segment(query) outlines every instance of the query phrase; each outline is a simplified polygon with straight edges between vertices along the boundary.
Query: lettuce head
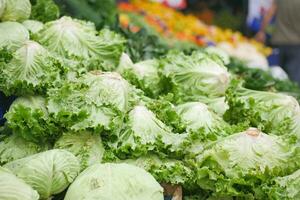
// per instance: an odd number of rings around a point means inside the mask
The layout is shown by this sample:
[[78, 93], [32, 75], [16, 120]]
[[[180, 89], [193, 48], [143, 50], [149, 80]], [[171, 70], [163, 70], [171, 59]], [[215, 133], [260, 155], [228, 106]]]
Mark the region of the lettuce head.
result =
[[151, 60], [147, 60], [143, 61], [133, 64], [128, 55], [124, 53], [121, 58], [119, 66], [117, 70], [122, 76], [132, 84], [144, 91], [147, 96], [153, 97], [157, 97], [161, 91], [162, 86], [161, 84], [161, 80], [159, 74], [159, 63], [158, 61], [153, 59]]
[[31, 95], [37, 93], [43, 93], [46, 89], [54, 86], [56, 80], [59, 80], [61, 70], [62, 66], [54, 57], [50, 55], [48, 51], [39, 44], [33, 41], [27, 41], [24, 45], [19, 48], [13, 55], [12, 59], [6, 64], [1, 65], [0, 70], [1, 71], [0, 78], [0, 89], [7, 95]]
[[111, 70], [117, 67], [119, 60], [124, 48], [125, 40], [121, 36], [114, 32], [105, 29], [100, 31], [100, 33], [97, 32], [94, 24], [93, 23], [70, 18], [71, 17], [62, 17], [60, 19], [46, 23], [41, 31], [40, 30], [36, 36], [38, 41], [49, 49], [50, 51], [55, 52], [59, 55], [67, 58], [79, 61], [79, 68], [83, 65], [90, 70], [95, 69]]
[[148, 152], [154, 152], [171, 154], [180, 155], [184, 148], [187, 135], [185, 134], [176, 134], [172, 132], [171, 128], [167, 126], [155, 116], [155, 114], [144, 106], [139, 105], [136, 106], [129, 112], [125, 126], [121, 131], [117, 141], [114, 147], [115, 152], [119, 157], [124, 158], [131, 156], [137, 157], [143, 155], [144, 155]]
[[32, 34], [36, 34], [38, 32], [43, 29], [44, 24], [42, 22], [34, 20], [24, 20], [26, 21], [22, 22], [23, 26]]
[[170, 54], [162, 61], [163, 73], [166, 78], [170, 80], [170, 84], [172, 85], [175, 95], [180, 96], [183, 98], [190, 98], [196, 96], [208, 96], [213, 97], [220, 96], [224, 95], [226, 90], [229, 85], [230, 79], [230, 75], [226, 68], [222, 63], [223, 62], [218, 62], [206, 55], [200, 52], [195, 52], [189, 56], [182, 53], [174, 53]]
[[234, 82], [227, 92], [226, 97], [229, 107], [224, 116], [225, 120], [233, 124], [248, 122], [250, 126], [258, 127], [264, 131], [268, 133], [273, 133], [279, 135], [287, 135], [292, 132], [293, 125], [293, 121], [300, 111], [300, 106], [296, 99], [291, 96], [284, 94], [271, 92], [261, 91], [257, 91], [244, 88], [238, 84]]
[[268, 135], [255, 128], [250, 128], [243, 132], [234, 134], [206, 146], [202, 154], [198, 155], [196, 161], [198, 165], [196, 179], [198, 185], [202, 188], [216, 193], [220, 195], [225, 195], [249, 198], [254, 198], [255, 194], [256, 188], [260, 187], [260, 184], [276, 176], [285, 175], [289, 172], [294, 170], [300, 165], [294, 158], [298, 152], [291, 145], [275, 135]]
[[129, 94], [130, 88], [128, 82], [123, 79], [118, 73], [106, 72], [92, 71], [73, 81], [65, 81], [60, 87], [49, 90], [48, 94], [49, 98], [48, 107], [49, 111], [60, 124], [70, 130], [76, 131], [89, 129], [101, 131], [102, 130], [108, 130], [116, 129], [122, 125], [124, 115], [128, 109], [129, 103]]
[[71, 153], [65, 150], [52, 149], [54, 150], [51, 150], [36, 154], [20, 159], [8, 163], [3, 167], [12, 171], [17, 177], [21, 179], [37, 191], [42, 199], [46, 199], [65, 190], [69, 185], [75, 179], [78, 174], [80, 169], [80, 165], [78, 159]]
[[163, 200], [163, 188], [159, 184], [149, 173], [142, 169], [132, 165], [124, 164], [115, 164], [108, 163], [104, 164], [96, 164], [88, 168], [79, 175], [71, 185], [66, 193], [65, 200], [78, 200], [91, 199], [112, 200], [110, 199], [119, 200]]

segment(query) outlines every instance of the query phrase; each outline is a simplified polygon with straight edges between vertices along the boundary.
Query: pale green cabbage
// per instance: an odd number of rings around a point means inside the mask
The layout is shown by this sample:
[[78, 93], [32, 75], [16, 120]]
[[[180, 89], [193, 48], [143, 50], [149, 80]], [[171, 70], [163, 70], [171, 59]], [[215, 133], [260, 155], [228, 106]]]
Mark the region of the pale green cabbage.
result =
[[19, 178], [25, 181], [29, 185], [37, 191], [42, 199], [46, 199], [65, 190], [69, 185], [75, 179], [78, 174], [80, 169], [80, 165], [78, 159], [71, 153], [65, 150], [54, 149], [27, 157], [7, 163], [4, 167], [10, 170]]
[[0, 19], [3, 21], [19, 21], [21, 22], [29, 18], [31, 13], [31, 4], [29, 0], [5, 0], [6, 2], [5, 8], [3, 13]]
[[25, 42], [29, 40], [29, 33], [25, 27], [21, 24], [17, 22], [3, 22], [1, 23], [0, 24], [0, 48], [6, 48], [9, 50], [15, 50], [22, 46]]
[[18, 178], [14, 175], [8, 170], [4, 168], [0, 167], [0, 199], [3, 200], [38, 200], [39, 198], [39, 194], [27, 184], [25, 182]]
[[87, 199], [116, 200], [163, 200], [163, 189], [149, 173], [140, 168], [136, 167], [132, 165], [124, 164], [96, 164], [88, 168], [80, 174], [70, 186], [67, 192], [64, 200], [82, 200]]
[[102, 160], [103, 155], [105, 150], [103, 146], [101, 138], [99, 134], [94, 134], [90, 132], [86, 131], [86, 132], [73, 133], [71, 132], [63, 134], [56, 142], [54, 148], [67, 150], [74, 154], [79, 160], [81, 164], [81, 170], [83, 170], [88, 167], [94, 164], [100, 163]]

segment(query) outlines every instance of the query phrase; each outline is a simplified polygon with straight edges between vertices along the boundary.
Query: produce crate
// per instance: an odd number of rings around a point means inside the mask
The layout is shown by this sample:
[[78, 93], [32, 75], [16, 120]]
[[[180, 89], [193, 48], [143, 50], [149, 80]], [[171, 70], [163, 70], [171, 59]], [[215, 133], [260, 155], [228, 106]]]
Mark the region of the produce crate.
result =
[[174, 185], [162, 183], [161, 185], [164, 189], [164, 194], [165, 200], [182, 200], [182, 187], [178, 185]]

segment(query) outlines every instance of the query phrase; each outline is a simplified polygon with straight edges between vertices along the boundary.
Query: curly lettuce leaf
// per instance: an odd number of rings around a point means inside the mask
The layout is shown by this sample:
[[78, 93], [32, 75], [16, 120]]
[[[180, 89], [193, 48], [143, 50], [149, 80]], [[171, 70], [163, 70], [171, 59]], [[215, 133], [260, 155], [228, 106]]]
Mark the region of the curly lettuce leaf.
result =
[[136, 159], [121, 160], [120, 162], [125, 163], [131, 164], [144, 169], [154, 176], [155, 179], [161, 183], [167, 183], [175, 185], [187, 185], [194, 181], [193, 180], [194, 175], [192, 169], [189, 168], [183, 161], [172, 159], [160, 158], [157, 156], [153, 154], [148, 154], [150, 155], [143, 156]]
[[95, 134], [88, 132], [81, 132], [77, 133], [67, 132], [69, 133], [64, 133], [56, 142], [54, 146], [54, 148], [59, 149], [64, 149], [69, 151], [75, 155], [79, 160], [81, 165], [81, 171], [90, 166], [101, 162], [105, 150], [100, 136], [99, 134]]
[[48, 111], [46, 107], [46, 98], [39, 96], [28, 96], [26, 97], [20, 97], [15, 100], [11, 106], [9, 110], [5, 115], [7, 122], [8, 126], [13, 130], [13, 132], [27, 140], [32, 142], [39, 143], [45, 143], [52, 142], [57, 139], [60, 134], [59, 126], [53, 122], [53, 119], [49, 115]]
[[300, 170], [298, 170], [293, 173], [289, 175], [281, 177], [277, 177], [273, 179], [271, 184], [265, 184], [263, 187], [263, 191], [264, 191], [266, 195], [264, 198], [272, 199], [277, 200], [292, 200], [299, 199], [300, 197], [300, 187], [299, 189], [300, 181]]
[[54, 2], [53, 0], [35, 0], [35, 2], [32, 6], [32, 10], [31, 12], [30, 19], [33, 19], [38, 21], [45, 22], [43, 23], [50, 21], [55, 20], [59, 17], [60, 13], [59, 8]]
[[0, 69], [1, 72], [0, 77], [0, 89], [7, 95], [32, 95], [36, 93], [43, 93], [47, 89], [54, 86], [56, 81], [60, 79], [60, 73], [62, 69], [61, 63], [59, 62], [52, 56], [42, 46], [35, 42], [31, 41], [27, 41], [26, 43], [13, 54], [13, 58], [8, 63], [1, 66]]

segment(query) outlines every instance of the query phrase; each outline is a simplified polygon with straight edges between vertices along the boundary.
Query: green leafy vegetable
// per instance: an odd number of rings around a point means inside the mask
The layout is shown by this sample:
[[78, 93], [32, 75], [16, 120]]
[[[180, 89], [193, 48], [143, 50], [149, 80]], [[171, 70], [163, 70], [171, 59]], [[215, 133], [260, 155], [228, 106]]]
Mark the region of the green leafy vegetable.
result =
[[169, 54], [163, 62], [162, 64], [163, 68], [163, 73], [166, 77], [170, 79], [175, 94], [184, 98], [188, 99], [194, 96], [208, 96], [213, 97], [220, 96], [224, 95], [227, 88], [229, 84], [230, 77], [227, 69], [223, 66], [221, 62], [215, 61], [204, 54], [200, 52], [194, 52], [190, 57], [181, 53], [177, 53]]
[[293, 160], [296, 152], [290, 145], [277, 136], [265, 134], [254, 128], [251, 128], [246, 131], [232, 135], [220, 140], [213, 144], [207, 146], [202, 154], [197, 157], [198, 168], [197, 173], [197, 182], [201, 188], [212, 191], [222, 196], [238, 196], [246, 198], [254, 198], [256, 189], [260, 183], [265, 181], [272, 177], [286, 174], [298, 167], [297, 161]]
[[150, 154], [136, 159], [121, 160], [120, 162], [124, 162], [130, 164], [131, 164], [144, 169], [153, 175], [155, 179], [162, 183], [167, 183], [177, 185], [177, 184], [186, 185], [191, 184], [193, 177], [194, 177], [193, 172], [183, 161], [173, 159], [169, 159], [159, 158], [158, 156]]
[[155, 180], [151, 175], [144, 170], [135, 166], [126, 164], [112, 164], [108, 163], [106, 164], [96, 164], [88, 168], [79, 175], [76, 179], [71, 185], [66, 193], [65, 200], [99, 199], [108, 200], [112, 199], [117, 200], [163, 200], [163, 190], [161, 186]]
[[44, 24], [42, 22], [34, 20], [26, 20], [22, 23], [23, 25], [23, 26], [27, 28], [28, 31], [32, 34], [36, 34], [38, 32], [43, 29]]
[[45, 23], [46, 22], [50, 21], [55, 20], [59, 17], [60, 13], [59, 8], [53, 1], [54, 0], [30, 0], [35, 3], [33, 3], [32, 10], [30, 18], [36, 20], [40, 21]]
[[75, 156], [69, 152], [64, 150], [60, 150], [54, 149], [37, 154], [17, 160], [7, 163], [4, 167], [10, 170], [19, 178], [25, 181], [29, 185], [33, 188], [39, 192], [41, 199], [46, 199], [65, 190], [68, 186], [75, 179], [78, 174], [80, 167], [79, 162]]
[[114, 129], [118, 129], [122, 124], [124, 115], [128, 108], [129, 104], [129, 94], [130, 88], [128, 83], [117, 73], [104, 73], [97, 71], [93, 71], [83, 76], [79, 79], [73, 82], [66, 81], [61, 87], [52, 89], [48, 91], [49, 99], [48, 108], [50, 112], [58, 122], [68, 129], [76, 131], [90, 129], [101, 131], [103, 129], [108, 131]]
[[17, 21], [21, 22], [29, 18], [31, 11], [31, 5], [29, 0], [6, 0], [4, 1], [5, 5], [4, 10], [0, 19], [2, 20], [0, 21]]
[[180, 155], [184, 148], [185, 144], [186, 134], [176, 134], [171, 131], [171, 129], [158, 119], [156, 117], [154, 113], [149, 110], [144, 106], [136, 106], [130, 111], [126, 125], [120, 134], [117, 143], [115, 144], [115, 148], [116, 154], [120, 156], [121, 158], [126, 157], [129, 155], [137, 157], [138, 156], [144, 155], [148, 152], [154, 151], [159, 153], [168, 152], [171, 154]]
[[21, 137], [16, 134], [14, 134], [4, 138], [0, 143], [0, 164], [2, 165], [7, 163], [8, 162], [16, 160], [31, 155], [38, 153], [44, 150], [48, 147], [44, 147], [31, 142], [29, 142], [25, 140]]
[[58, 126], [55, 124], [50, 116], [46, 107], [46, 99], [40, 96], [29, 96], [27, 97], [20, 97], [15, 100], [11, 106], [9, 110], [5, 115], [7, 122], [8, 126], [17, 134], [21, 136], [26, 140], [38, 143], [44, 143], [53, 142], [61, 133]]
[[8, 170], [4, 168], [0, 167], [0, 199], [6, 200], [10, 199], [19, 200], [38, 200], [39, 198], [39, 194], [23, 181], [14, 175]]
[[81, 170], [83, 170], [88, 167], [94, 164], [100, 163], [102, 160], [103, 155], [104, 151], [105, 151], [99, 134], [93, 134], [89, 132], [71, 133], [70, 132], [62, 135], [56, 142], [54, 148], [67, 150], [74, 154], [79, 160], [81, 164]]
[[121, 58], [119, 66], [117, 70], [124, 78], [130, 81], [130, 83], [131, 83], [139, 88], [144, 91], [147, 96], [153, 97], [157, 97], [158, 95], [161, 91], [162, 86], [161, 84], [161, 80], [159, 74], [159, 62], [156, 60], [147, 60], [133, 64], [127, 54], [123, 54]]
[[225, 119], [234, 124], [247, 121], [252, 126], [259, 127], [265, 131], [271, 133], [275, 133], [280, 135], [285, 134], [289, 134], [291, 131], [292, 118], [300, 111], [299, 103], [292, 97], [284, 94], [246, 89], [242, 87], [237, 83], [234, 83], [231, 87], [227, 92], [226, 98], [228, 102], [230, 108], [226, 111], [225, 115]]
[[283, 200], [281, 199], [290, 200], [299, 199], [300, 197], [300, 191], [299, 187], [300, 181], [300, 170], [298, 170], [293, 173], [289, 175], [282, 177], [277, 177], [273, 180], [272, 184], [263, 186], [263, 189], [267, 195], [268, 196], [263, 198], [265, 198], [277, 200]]
[[62, 69], [61, 63], [48, 53], [47, 50], [37, 43], [32, 41], [28, 41], [14, 53], [12, 58], [9, 63], [0, 66], [0, 89], [7, 95], [31, 95], [35, 93], [43, 93], [46, 89], [54, 86], [56, 80], [59, 80]]
[[0, 48], [6, 48], [13, 51], [19, 48], [23, 45], [25, 44], [25, 42], [29, 40], [29, 33], [25, 27], [21, 24], [17, 22], [4, 22], [0, 23]]
[[64, 57], [77, 60], [89, 69], [114, 69], [118, 65], [119, 59], [123, 51], [125, 40], [121, 36], [114, 32], [104, 29], [98, 34], [93, 23], [74, 19], [67, 17], [62, 17], [60, 19], [46, 23], [44, 27], [37, 35], [37, 40], [51, 51], [56, 53]]

